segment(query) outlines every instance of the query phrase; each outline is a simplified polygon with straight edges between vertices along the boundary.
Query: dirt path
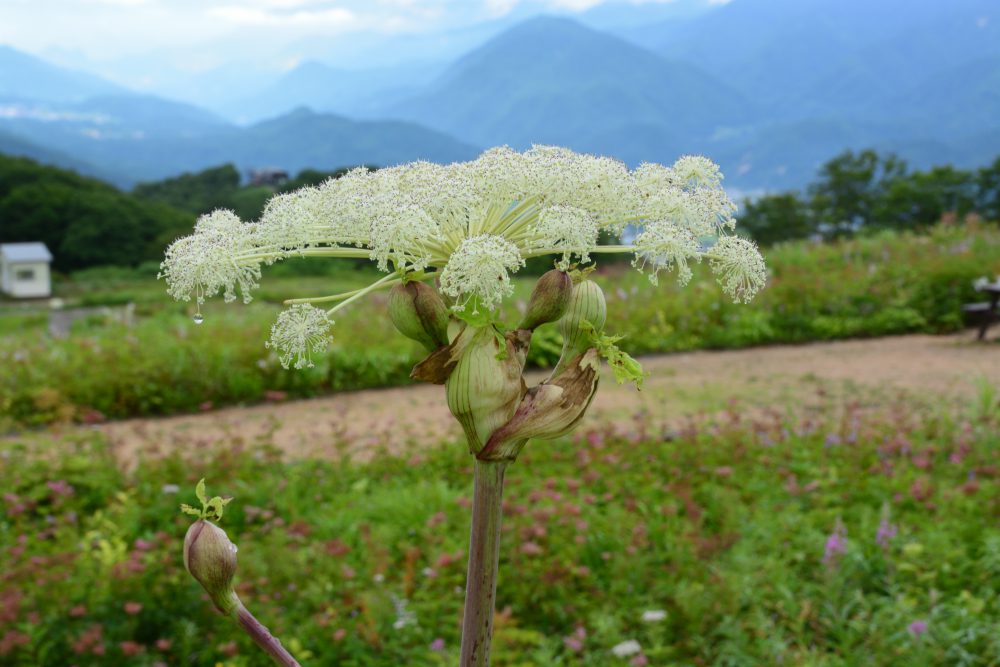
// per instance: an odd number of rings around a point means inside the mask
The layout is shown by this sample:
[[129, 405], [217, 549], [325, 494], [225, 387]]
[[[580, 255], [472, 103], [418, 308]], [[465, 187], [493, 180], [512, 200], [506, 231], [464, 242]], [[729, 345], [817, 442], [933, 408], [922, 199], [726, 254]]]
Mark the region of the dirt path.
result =
[[[605, 377], [588, 417], [590, 424], [607, 421], [626, 422], [640, 410], [665, 423], [692, 412], [718, 410], [734, 399], [752, 407], [807, 402], [820, 391], [838, 393], [877, 402], [897, 393], [938, 394], [955, 398], [975, 396], [977, 377], [1000, 386], [1000, 344], [976, 344], [969, 333], [951, 336], [911, 336], [730, 351], [686, 353], [642, 359], [650, 377], [641, 393], [630, 386], [617, 386], [611, 377]], [[128, 420], [99, 426], [126, 461], [150, 451], [211, 446], [219, 441], [270, 442], [294, 456], [337, 456], [347, 454], [362, 459], [380, 447], [395, 450], [419, 441], [435, 442], [461, 433], [445, 407], [442, 386], [415, 386], [343, 393], [317, 399], [225, 409], [207, 413], [166, 418]]]

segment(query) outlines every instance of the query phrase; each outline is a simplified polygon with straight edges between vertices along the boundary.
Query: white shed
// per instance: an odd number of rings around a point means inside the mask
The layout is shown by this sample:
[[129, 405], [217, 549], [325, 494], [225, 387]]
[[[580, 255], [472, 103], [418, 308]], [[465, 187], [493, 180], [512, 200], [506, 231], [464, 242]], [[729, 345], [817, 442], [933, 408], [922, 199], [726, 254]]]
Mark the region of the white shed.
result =
[[53, 257], [43, 242], [32, 242], [30, 243], [12, 243], [0, 244], [0, 291], [16, 298], [45, 298], [51, 296], [51, 282], [49, 266]]

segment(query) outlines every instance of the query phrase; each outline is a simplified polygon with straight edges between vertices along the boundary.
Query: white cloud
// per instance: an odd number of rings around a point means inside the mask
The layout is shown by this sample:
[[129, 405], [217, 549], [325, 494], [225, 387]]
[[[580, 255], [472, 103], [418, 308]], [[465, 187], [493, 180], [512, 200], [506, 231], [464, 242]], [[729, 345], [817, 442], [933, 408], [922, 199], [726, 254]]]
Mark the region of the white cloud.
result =
[[309, 10], [305, 9], [288, 12], [270, 11], [265, 9], [234, 5], [211, 8], [207, 13], [213, 17], [239, 24], [274, 27], [299, 27], [308, 26], [346, 30], [356, 26], [359, 18], [354, 12], [341, 8]]
[[506, 15], [514, 9], [520, 2], [520, 0], [485, 0], [486, 9], [489, 15], [493, 17], [498, 17]]
[[555, 8], [568, 10], [578, 12], [584, 11], [606, 2], [606, 0], [552, 0], [551, 5]]

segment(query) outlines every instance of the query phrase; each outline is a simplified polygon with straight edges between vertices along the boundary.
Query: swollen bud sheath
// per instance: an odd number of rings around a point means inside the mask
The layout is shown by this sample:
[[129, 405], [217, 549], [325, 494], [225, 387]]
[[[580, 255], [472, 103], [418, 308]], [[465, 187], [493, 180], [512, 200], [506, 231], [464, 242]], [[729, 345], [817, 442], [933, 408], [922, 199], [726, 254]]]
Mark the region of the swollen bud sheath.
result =
[[[558, 327], [564, 342], [561, 357], [553, 373], [553, 377], [562, 372], [573, 359], [591, 347], [591, 331], [602, 332], [605, 325], [607, 316], [606, 301], [602, 290], [595, 282], [585, 279], [573, 287], [570, 302], [563, 317], [559, 320]], [[592, 329], [584, 326], [584, 322], [590, 323]]]
[[574, 358], [558, 376], [528, 390], [511, 419], [493, 433], [478, 458], [492, 460], [514, 460], [529, 438], [548, 439], [557, 438], [570, 433], [584, 416], [597, 390], [599, 379], [599, 357], [596, 349], [590, 349]]
[[391, 321], [400, 333], [421, 343], [430, 352], [448, 344], [447, 330], [449, 321], [448, 309], [438, 293], [431, 287], [419, 281], [413, 281], [395, 286], [389, 292], [389, 312]]
[[183, 556], [186, 569], [203, 587], [219, 610], [226, 615], [233, 613], [239, 605], [239, 601], [233, 589], [233, 580], [237, 567], [236, 547], [221, 528], [203, 518], [191, 525], [185, 537]]
[[530, 297], [526, 313], [518, 328], [532, 330], [539, 326], [560, 319], [565, 313], [570, 302], [573, 290], [572, 280], [567, 272], [554, 269], [547, 272], [539, 278]]
[[475, 455], [481, 450], [492, 433], [511, 418], [526, 390], [522, 375], [530, 332], [519, 329], [499, 338], [491, 327], [480, 328], [466, 327], [451, 346], [457, 354], [457, 359], [445, 383], [448, 407], [464, 429], [471, 452]]

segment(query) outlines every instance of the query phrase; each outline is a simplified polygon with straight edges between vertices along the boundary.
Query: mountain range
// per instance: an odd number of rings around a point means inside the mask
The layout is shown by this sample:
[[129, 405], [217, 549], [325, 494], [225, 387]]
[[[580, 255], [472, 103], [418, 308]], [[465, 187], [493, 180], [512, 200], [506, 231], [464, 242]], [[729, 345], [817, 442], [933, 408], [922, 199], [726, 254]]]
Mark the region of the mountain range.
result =
[[272, 165], [293, 171], [306, 167], [326, 169], [357, 163], [386, 164], [417, 159], [444, 161], [470, 158], [487, 145], [553, 143], [620, 158], [633, 165], [645, 160], [667, 162], [686, 152], [705, 153], [720, 162], [732, 186], [742, 189], [794, 188], [812, 179], [818, 166], [843, 149], [871, 147], [896, 152], [920, 168], [941, 162], [971, 167], [1000, 155], [1000, 9], [995, 0], [953, 0], [946, 3], [899, 0], [736, 0], [707, 9], [704, 2], [680, 0], [655, 9], [592, 10], [577, 19], [537, 16], [492, 32], [484, 41], [449, 61], [424, 60], [358, 70], [339, 63], [305, 61], [284, 75], [218, 98], [210, 110], [153, 95], [139, 94], [91, 74], [65, 69], [6, 47], [0, 47], [0, 152], [13, 152], [110, 179], [124, 186], [230, 161], [242, 169]]

